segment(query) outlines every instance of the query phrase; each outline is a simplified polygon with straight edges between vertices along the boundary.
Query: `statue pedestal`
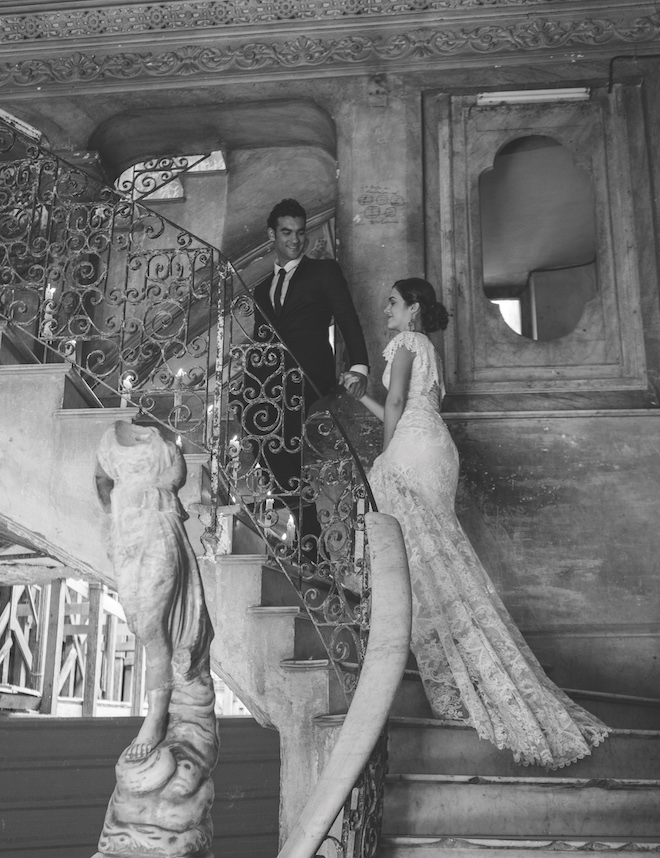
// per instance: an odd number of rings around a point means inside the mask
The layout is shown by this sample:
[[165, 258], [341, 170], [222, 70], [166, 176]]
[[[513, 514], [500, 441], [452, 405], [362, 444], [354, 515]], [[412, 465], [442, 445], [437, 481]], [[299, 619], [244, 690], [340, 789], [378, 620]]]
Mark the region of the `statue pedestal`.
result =
[[126, 759], [127, 748], [121, 755], [116, 765], [117, 785], [110, 800], [96, 858], [214, 858], [210, 850], [213, 834], [210, 813], [214, 797], [214, 788], [211, 773], [216, 763], [219, 746], [214, 709], [215, 697], [210, 673], [174, 686], [166, 738], [145, 758], [134, 761]]

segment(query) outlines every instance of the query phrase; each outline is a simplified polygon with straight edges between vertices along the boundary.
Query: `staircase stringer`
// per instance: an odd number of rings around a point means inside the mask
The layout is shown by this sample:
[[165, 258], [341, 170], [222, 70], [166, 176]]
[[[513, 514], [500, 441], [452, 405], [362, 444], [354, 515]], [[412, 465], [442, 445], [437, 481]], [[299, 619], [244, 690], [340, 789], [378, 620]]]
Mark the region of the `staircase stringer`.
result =
[[291, 670], [287, 668], [294, 656], [294, 644], [296, 608], [276, 609], [267, 613], [250, 611], [261, 604], [261, 578], [265, 555], [220, 556], [199, 558], [207, 605], [216, 631], [211, 651], [212, 668], [239, 696], [262, 726], [273, 728], [279, 732], [281, 749], [280, 838], [284, 839], [295, 823], [298, 814], [325, 764], [336, 731], [317, 726], [314, 718], [329, 712], [336, 676], [329, 664], [312, 663], [305, 670]]

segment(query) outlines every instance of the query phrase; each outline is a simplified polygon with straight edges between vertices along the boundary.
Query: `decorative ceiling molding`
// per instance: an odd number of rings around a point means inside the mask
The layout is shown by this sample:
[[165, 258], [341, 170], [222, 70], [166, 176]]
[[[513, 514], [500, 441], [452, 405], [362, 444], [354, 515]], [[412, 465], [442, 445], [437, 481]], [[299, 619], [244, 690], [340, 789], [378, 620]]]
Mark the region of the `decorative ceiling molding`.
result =
[[650, 14], [626, 19], [622, 16], [575, 19], [524, 16], [522, 20], [500, 24], [423, 27], [400, 33], [380, 28], [315, 38], [305, 35], [277, 40], [246, 41], [183, 46], [157, 52], [122, 52], [99, 56], [92, 53], [76, 52], [59, 56], [0, 63], [0, 87], [7, 91], [35, 87], [46, 88], [64, 85], [125, 83], [156, 79], [189, 78], [222, 74], [307, 72], [312, 76], [316, 70], [348, 70], [388, 62], [400, 68], [418, 64], [431, 65], [455, 58], [475, 59], [480, 57], [514, 55], [529, 52], [607, 48], [608, 54], [653, 42], [660, 37], [660, 10]]
[[548, 5], [559, 0], [262, 0], [258, 3], [250, 3], [243, 0], [207, 0], [207, 2], [166, 2], [118, 6], [106, 9], [102, 3], [70, 9], [48, 11], [45, 1], [43, 11], [0, 15], [0, 41], [14, 43], [105, 36], [205, 30], [222, 27], [280, 23], [334, 21], [338, 19], [392, 16], [420, 12]]

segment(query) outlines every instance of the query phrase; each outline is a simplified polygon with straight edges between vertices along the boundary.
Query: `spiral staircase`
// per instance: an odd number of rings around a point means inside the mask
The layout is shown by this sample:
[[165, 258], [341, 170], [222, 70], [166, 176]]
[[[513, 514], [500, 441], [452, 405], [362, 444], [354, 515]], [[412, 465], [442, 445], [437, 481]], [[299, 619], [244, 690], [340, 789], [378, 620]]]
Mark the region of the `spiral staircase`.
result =
[[[588, 708], [607, 706], [606, 720], [616, 728], [612, 736], [592, 757], [558, 773], [515, 766], [506, 752], [499, 751], [462, 724], [432, 720], [414, 663], [410, 658], [389, 713], [388, 772], [385, 781], [382, 842], [363, 841], [353, 832], [349, 854], [401, 858], [477, 857], [479, 853], [509, 858], [546, 852], [567, 853], [660, 852], [660, 722], [652, 701], [584, 701]], [[298, 831], [299, 816], [318, 782], [348, 718], [347, 680], [330, 657], [332, 625], [312, 620], [305, 606], [309, 587], [296, 587], [295, 574], [270, 551], [265, 537], [231, 498], [218, 499], [217, 467], [207, 451], [193, 446], [185, 453], [189, 476], [180, 498], [190, 514], [188, 533], [199, 555], [209, 609], [214, 622], [213, 667], [242, 698], [260, 723], [279, 730], [282, 755], [280, 812], [281, 842]], [[102, 432], [116, 420], [131, 419], [120, 395], [104, 401], [70, 360], [43, 361], [15, 321], [6, 321], [0, 330], [0, 428], [2, 467], [0, 482], [0, 522], [5, 541], [13, 540], [50, 559], [63, 573], [112, 584], [112, 571], [104, 548], [106, 524], [92, 488], [95, 454]], [[300, 858], [317, 854], [317, 841], [304, 835], [280, 854]], [[379, 597], [390, 629], [395, 619], [386, 614], [402, 602], [392, 580]], [[345, 815], [378, 822], [378, 795]], [[386, 717], [387, 711], [371, 711], [351, 735], [356, 748], [370, 723]], [[214, 518], [218, 540], [211, 550], [202, 538]], [[357, 653], [345, 651], [341, 667], [350, 677]], [[372, 672], [378, 685], [392, 656], [385, 649], [386, 657]], [[330, 840], [320, 849], [330, 858], [341, 852]], [[332, 582], [313, 580], [313, 589], [332, 588]], [[369, 548], [378, 555], [381, 533]], [[329, 793], [342, 778], [336, 771]], [[21, 855], [18, 839], [9, 846]], [[352, 763], [350, 750], [341, 765]]]

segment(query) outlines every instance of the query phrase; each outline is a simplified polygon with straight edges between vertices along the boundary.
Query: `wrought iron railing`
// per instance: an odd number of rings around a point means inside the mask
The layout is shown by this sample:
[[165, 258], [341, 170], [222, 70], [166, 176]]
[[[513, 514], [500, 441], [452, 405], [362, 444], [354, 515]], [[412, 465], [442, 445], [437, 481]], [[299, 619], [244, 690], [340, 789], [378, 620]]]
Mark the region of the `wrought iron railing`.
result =
[[[311, 384], [274, 331], [255, 333], [253, 299], [229, 261], [215, 248], [140, 203], [133, 188], [111, 189], [92, 170], [68, 163], [10, 123], [0, 119], [0, 317], [38, 362], [70, 361], [102, 406], [132, 408], [155, 421], [187, 450], [206, 450], [211, 456], [211, 501], [207, 544], [219, 534], [218, 507], [240, 503], [243, 519], [265, 537], [270, 555], [294, 587], [317, 630], [349, 700], [356, 683], [368, 633], [369, 604], [368, 553], [362, 515], [375, 506], [365, 476], [347, 436], [328, 403], [320, 402], [313, 413], [306, 413], [303, 387]], [[278, 463], [283, 457], [294, 472], [284, 478]]]

